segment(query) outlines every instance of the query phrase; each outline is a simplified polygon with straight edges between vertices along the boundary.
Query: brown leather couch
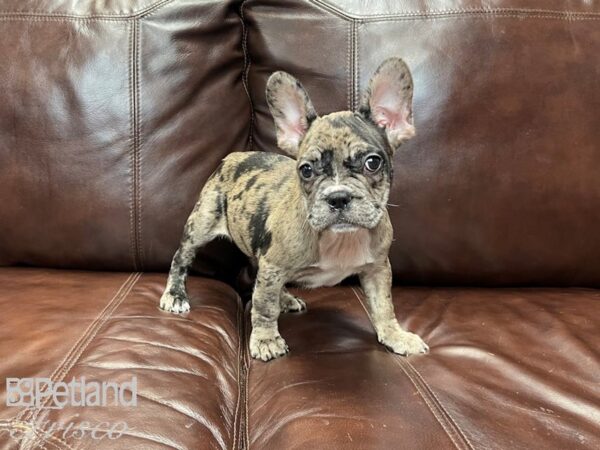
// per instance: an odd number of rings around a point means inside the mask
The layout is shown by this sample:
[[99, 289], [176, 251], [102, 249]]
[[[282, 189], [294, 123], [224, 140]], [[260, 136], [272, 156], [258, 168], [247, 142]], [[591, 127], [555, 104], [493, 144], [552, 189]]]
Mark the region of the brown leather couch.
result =
[[[0, 4], [0, 186], [0, 448], [5, 449], [492, 449], [600, 449], [600, 177], [600, 5], [587, 0], [425, 0], [246, 0], [3, 0]], [[362, 294], [353, 284], [299, 293], [308, 301], [308, 312], [281, 317], [281, 332], [292, 348], [290, 355], [266, 364], [249, 359], [247, 348], [249, 325], [243, 271], [247, 261], [226, 242], [215, 242], [200, 253], [196, 275], [188, 281], [193, 310], [183, 318], [158, 311], [158, 300], [186, 218], [203, 183], [225, 155], [236, 150], [275, 151], [273, 128], [263, 95], [266, 77], [274, 70], [287, 70], [302, 80], [320, 113], [356, 107], [360, 94], [376, 65], [392, 54], [405, 58], [415, 78], [414, 112], [417, 137], [397, 152], [390, 210], [396, 233], [391, 255], [396, 284], [392, 293], [400, 323], [425, 338], [432, 350], [428, 356], [401, 358], [378, 344], [363, 307]], [[89, 380], [122, 382], [137, 376], [137, 407], [8, 407], [5, 378], [49, 378], [55, 382], [84, 377]], [[125, 420], [129, 430], [117, 439], [94, 439], [84, 431]], [[78, 424], [78, 431], [47, 428], [51, 423]]]

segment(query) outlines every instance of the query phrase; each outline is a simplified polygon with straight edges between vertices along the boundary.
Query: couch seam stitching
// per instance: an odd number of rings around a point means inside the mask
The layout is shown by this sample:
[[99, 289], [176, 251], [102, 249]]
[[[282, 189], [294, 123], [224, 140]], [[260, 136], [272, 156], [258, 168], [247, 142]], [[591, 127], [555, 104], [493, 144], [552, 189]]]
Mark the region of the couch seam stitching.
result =
[[[249, 353], [248, 349], [249, 341], [249, 331], [252, 326], [244, 326], [244, 338], [245, 336], [244, 348], [245, 374], [246, 380], [244, 396], [245, 410], [245, 450], [250, 450], [249, 429], [249, 406], [248, 408], [249, 400], [249, 382], [250, 378], [249, 374], [251, 366], [249, 358]], [[244, 322], [245, 320], [245, 314], [244, 316]]]
[[[54, 378], [60, 370], [60, 368], [66, 364], [70, 354], [79, 346], [82, 341], [91, 331], [94, 325], [105, 312], [109, 306], [118, 296], [124, 287], [129, 282], [133, 275], [132, 272], [123, 283], [119, 287], [111, 299], [88, 326], [67, 352], [49, 377], [50, 379], [54, 379]], [[24, 422], [24, 423], [31, 418], [29, 417], [35, 408], [36, 407], [30, 407], [25, 409], [15, 417], [16, 420]]]
[[234, 430], [232, 444], [232, 450], [235, 450], [238, 442], [238, 414], [240, 410], [241, 398], [241, 375], [242, 353], [241, 349], [242, 347], [242, 329], [241, 304], [240, 306], [241, 300], [239, 296], [237, 296], [237, 307], [238, 311], [237, 316], [238, 325], [237, 323], [238, 333], [238, 352], [237, 357], [238, 361], [237, 370], [237, 381], [238, 393], [237, 397], [235, 410], [234, 415]]
[[347, 41], [346, 72], [346, 90], [347, 102], [346, 106], [349, 111], [351, 108], [351, 99], [352, 95], [351, 90], [351, 75], [352, 71], [351, 64], [352, 42], [352, 22], [349, 20], [347, 30]]
[[178, 0], [163, 0], [165, 1], [161, 4], [153, 8], [149, 8], [146, 10], [141, 12], [132, 18], [137, 19], [142, 19], [152, 15], [163, 8], [163, 7], [167, 6], [171, 3], [174, 3]]
[[[134, 286], [141, 277], [142, 274], [138, 272], [131, 275], [123, 284], [121, 288], [105, 308], [106, 314], [98, 316], [94, 322], [97, 326], [93, 329], [88, 328], [91, 334], [84, 333], [86, 342], [82, 342], [80, 347], [72, 357], [66, 359], [65, 363], [58, 373], [58, 380], [62, 381], [75, 365], [89, 345], [112, 314], [124, 301], [129, 295]], [[40, 408], [35, 408], [32, 416], [28, 420], [33, 426], [43, 408], [51, 398], [47, 396]], [[37, 438], [34, 442], [37, 443]]]
[[137, 190], [136, 207], [137, 220], [136, 239], [136, 244], [138, 263], [138, 270], [144, 271], [144, 255], [142, 241], [142, 184], [141, 180], [142, 174], [142, 133], [141, 110], [141, 84], [140, 79], [141, 67], [141, 39], [140, 22], [135, 19], [136, 38], [135, 71], [135, 94], [136, 116], [136, 165], [136, 186]]
[[[12, 430], [16, 429], [17, 430], [21, 429], [26, 428], [30, 429], [34, 434], [34, 439], [31, 443], [27, 443], [25, 448], [29, 447], [34, 444], [41, 446], [41, 448], [47, 450], [44, 444], [49, 444], [56, 448], [60, 450], [64, 448], [71, 450], [75, 450], [75, 447], [71, 447], [67, 442], [53, 435], [48, 434], [38, 430], [38, 428], [32, 423], [20, 421], [11, 421], [10, 427], [4, 427]], [[39, 442], [41, 438], [44, 442]], [[22, 443], [21, 442], [19, 446], [20, 448]]]
[[134, 270], [137, 270], [135, 223], [135, 165], [134, 160], [135, 148], [135, 135], [134, 102], [134, 73], [133, 62], [135, 26], [135, 22], [129, 22], [129, 29], [128, 56], [128, 73], [129, 107], [129, 199], [129, 236], [131, 256]]
[[[35, 436], [35, 441], [39, 440], [40, 434], [34, 425], [29, 423], [15, 420], [11, 420], [10, 423], [0, 423], [0, 431], [7, 431], [10, 435], [12, 431], [17, 431], [21, 432], [24, 427], [32, 430]], [[55, 440], [62, 444], [62, 447], [57, 444], [57, 443], [46, 440], [42, 443], [40, 442], [39, 444], [43, 449], [48, 450], [43, 444], [49, 444], [53, 445], [56, 449], [66, 448], [70, 450], [75, 450], [73, 447], [69, 446], [66, 442], [61, 440], [61, 439], [51, 435], [46, 436], [53, 440]], [[22, 447], [23, 443], [19, 441], [19, 447]], [[25, 442], [26, 446], [30, 446], [30, 444]]]
[[[483, 19], [498, 18], [513, 18], [522, 19], [527, 18], [534, 19], [563, 20], [573, 22], [595, 21], [600, 20], [600, 16], [579, 17], [577, 16], [561, 16], [546, 14], [540, 14], [534, 15], [503, 13], [498, 12], [494, 13], [450, 14], [434, 16], [429, 15], [415, 16], [406, 16], [382, 18], [364, 19], [354, 19], [341, 17], [345, 20], [355, 20], [360, 23], [379, 22], [395, 22], [415, 20], [427, 20], [450, 19], [454, 18], [459, 19], [463, 19], [471, 17]], [[40, 22], [52, 22], [65, 23], [77, 21], [112, 22], [116, 23], [129, 21], [137, 19], [143, 19], [151, 14], [137, 17], [109, 18], [76, 18], [25, 16], [21, 17], [17, 16], [0, 16], [0, 21], [26, 21], [31, 23]]]
[[[109, 307], [103, 317], [98, 316], [97, 327], [87, 336], [87, 342], [83, 342], [77, 352], [76, 356], [71, 357], [69, 362], [64, 365], [59, 372], [59, 377], [58, 379], [62, 381], [71, 370], [80, 358], [83, 353], [112, 314], [123, 302], [127, 298], [133, 287], [141, 277], [140, 273], [134, 274], [129, 283], [120, 294], [114, 297], [113, 301], [109, 302]], [[29, 420], [33, 427], [43, 407], [49, 402], [50, 397], [46, 397], [46, 399], [40, 408], [35, 410], [33, 415]]]
[[443, 407], [431, 396], [431, 392], [426, 389], [406, 368], [404, 361], [394, 357], [394, 361], [401, 369], [409, 379], [426, 403], [431, 411], [452, 441], [457, 448], [472, 448], [469, 443], [460, 445], [457, 441], [457, 435], [464, 438], [464, 434], [458, 430], [456, 424], [451, 420]]
[[130, 155], [130, 237], [134, 271], [141, 270], [142, 264], [141, 248], [140, 239], [141, 229], [140, 206], [141, 202], [140, 193], [140, 171], [139, 104], [139, 68], [138, 64], [139, 56], [139, 24], [137, 20], [131, 21], [130, 36], [129, 60], [130, 110], [130, 146], [129, 151]]
[[406, 360], [405, 363], [408, 367], [410, 367], [417, 377], [427, 389], [429, 393], [433, 396], [440, 408], [446, 415], [448, 419], [454, 426], [456, 430], [462, 437], [471, 449], [474, 448], [467, 436], [458, 425], [450, 413], [446, 410], [433, 389], [429, 385], [426, 380], [414, 366], [409, 362], [411, 361]]
[[359, 58], [358, 37], [358, 33], [359, 21], [353, 21], [353, 26], [354, 30], [353, 35], [353, 45], [354, 67], [354, 72], [353, 77], [354, 81], [353, 92], [353, 100], [352, 111], [356, 111], [358, 106], [359, 87], [360, 79], [360, 62]]
[[177, 0], [160, 0], [142, 9], [129, 14], [110, 14], [82, 15], [63, 13], [54, 13], [31, 11], [0, 11], [0, 18], [8, 18], [12, 17], [19, 18], [34, 18], [62, 19], [66, 21], [77, 20], [125, 21], [128, 20], [143, 17], [155, 12], [170, 3], [171, 3]]
[[520, 17], [524, 15], [537, 18], [548, 17], [555, 17], [559, 19], [570, 20], [574, 20], [589, 19], [596, 20], [600, 19], [600, 12], [588, 12], [549, 10], [540, 9], [518, 8], [468, 8], [432, 10], [431, 9], [410, 11], [406, 10], [388, 14], [378, 14], [368, 15], [352, 14], [345, 11], [335, 5], [323, 0], [308, 0], [313, 4], [322, 8], [347, 20], [373, 21], [388, 20], [411, 18], [434, 18], [442, 16], [483, 15], [511, 15], [515, 17]]
[[[392, 357], [394, 362], [398, 365], [423, 399], [429, 410], [445, 432], [457, 449], [465, 448], [465, 445], [460, 445], [456, 440], [455, 434], [464, 437], [464, 435], [453, 419], [450, 423], [451, 417], [445, 410], [439, 401], [436, 403], [434, 398], [430, 396], [425, 388], [421, 386], [405, 368], [402, 361], [393, 353], [387, 350]], [[351, 288], [370, 321], [371, 319], [370, 315], [364, 304], [361, 296], [356, 289], [353, 287]], [[473, 449], [469, 441], [465, 439], [467, 444], [467, 448]], [[443, 414], [444, 412], [448, 417], [447, 419]]]
[[[536, 13], [532, 10], [525, 10], [520, 12], [481, 10], [447, 13], [418, 13], [405, 15], [355, 18], [338, 13], [318, 3], [313, 4], [347, 21], [354, 20], [363, 23], [372, 22], [395, 21], [424, 20], [429, 20], [472, 17], [477, 18], [518, 18], [566, 20], [566, 22], [600, 20], [600, 13], [588, 13], [567, 11], [563, 13]], [[87, 16], [49, 15], [34, 15], [0, 14], [0, 21], [20, 20], [32, 22], [47, 22], [51, 21], [58, 22], [90, 21], [101, 22], [125, 22], [134, 19], [141, 19], [150, 16], [161, 8], [157, 8], [139, 15], [125, 16]]]
[[562, 20], [570, 22], [579, 21], [581, 22], [586, 21], [600, 20], [600, 16], [580, 17], [567, 16], [563, 17], [554, 15], [545, 14], [530, 15], [524, 14], [502, 13], [466, 13], [464, 14], [449, 14], [434, 16], [428, 15], [416, 16], [392, 17], [388, 18], [360, 19], [361, 23], [390, 22], [395, 22], [415, 20], [427, 20], [450, 19], [454, 18], [459, 19], [465, 19], [470, 17], [482, 19], [503, 18], [510, 18], [525, 19], [523, 18], [535, 19]]
[[248, 28], [245, 20], [244, 11], [246, 0], [243, 0], [240, 6], [240, 19], [242, 26], [242, 48], [244, 59], [242, 78], [242, 84], [247, 96], [250, 108], [250, 120], [248, 137], [248, 141], [246, 147], [246, 151], [252, 151], [254, 146], [254, 136], [255, 116], [254, 105], [250, 91], [248, 82], [250, 70], [251, 62], [250, 56], [248, 50]]

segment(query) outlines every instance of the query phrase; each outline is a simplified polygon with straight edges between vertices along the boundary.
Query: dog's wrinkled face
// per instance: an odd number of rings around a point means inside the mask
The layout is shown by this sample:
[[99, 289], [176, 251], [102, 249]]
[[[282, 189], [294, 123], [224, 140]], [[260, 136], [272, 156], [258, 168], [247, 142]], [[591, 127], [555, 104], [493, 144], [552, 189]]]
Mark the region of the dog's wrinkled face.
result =
[[276, 72], [268, 79], [266, 96], [275, 122], [279, 147], [297, 159], [297, 170], [299, 182], [305, 197], [309, 224], [317, 231], [328, 229], [337, 232], [353, 231], [359, 228], [373, 229], [380, 222], [386, 208], [392, 176], [392, 157], [395, 150], [406, 140], [415, 135], [412, 123], [412, 77], [405, 63], [396, 57], [385, 61], [374, 74], [363, 97], [359, 112], [342, 111], [318, 117], [306, 92], [297, 80], [285, 72]]
[[349, 112], [337, 112], [317, 119], [312, 123], [300, 146], [297, 158], [298, 176], [307, 201], [309, 223], [315, 230], [319, 231], [329, 228], [335, 231], [353, 231], [356, 227], [373, 228], [378, 224], [386, 207], [392, 173], [390, 154], [384, 134], [360, 115]]

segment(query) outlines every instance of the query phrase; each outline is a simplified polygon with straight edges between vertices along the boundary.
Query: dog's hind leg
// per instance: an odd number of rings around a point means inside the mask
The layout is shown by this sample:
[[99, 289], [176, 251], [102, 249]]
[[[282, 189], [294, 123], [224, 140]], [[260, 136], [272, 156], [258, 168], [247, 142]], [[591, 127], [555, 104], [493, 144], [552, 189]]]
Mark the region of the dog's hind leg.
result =
[[160, 309], [174, 313], [186, 313], [191, 309], [185, 286], [189, 270], [195, 258], [198, 249], [218, 236], [229, 237], [225, 218], [227, 203], [225, 195], [217, 190], [205, 189], [202, 193], [198, 202], [187, 220], [179, 247], [172, 261], [165, 290], [160, 300]]

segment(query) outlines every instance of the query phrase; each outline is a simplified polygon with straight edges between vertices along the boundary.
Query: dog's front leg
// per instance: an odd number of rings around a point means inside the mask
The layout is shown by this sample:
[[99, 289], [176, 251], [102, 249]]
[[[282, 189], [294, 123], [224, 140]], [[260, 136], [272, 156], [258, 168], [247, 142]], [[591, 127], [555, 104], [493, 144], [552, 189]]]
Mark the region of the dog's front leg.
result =
[[262, 259], [259, 263], [257, 276], [252, 299], [251, 319], [252, 327], [249, 344], [251, 357], [267, 361], [285, 355], [288, 351], [288, 347], [278, 330], [278, 318], [281, 312], [280, 295], [286, 281], [285, 272]]
[[391, 296], [392, 275], [389, 260], [386, 259], [383, 263], [374, 265], [360, 275], [360, 281], [367, 299], [369, 314], [379, 341], [397, 354], [406, 355], [428, 352], [429, 348], [418, 335], [408, 332], [401, 327], [396, 318]]

